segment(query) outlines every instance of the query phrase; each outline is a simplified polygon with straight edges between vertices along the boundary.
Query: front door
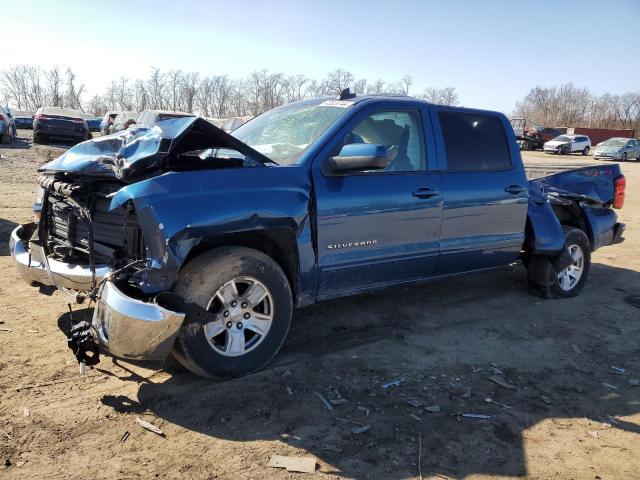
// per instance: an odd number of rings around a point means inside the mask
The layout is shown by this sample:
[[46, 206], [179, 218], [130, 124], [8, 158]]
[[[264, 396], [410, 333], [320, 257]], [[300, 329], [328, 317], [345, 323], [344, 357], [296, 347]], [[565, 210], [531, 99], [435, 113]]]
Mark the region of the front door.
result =
[[329, 151], [336, 155], [343, 145], [354, 143], [369, 143], [385, 146], [395, 154], [385, 169], [335, 176], [322, 172], [322, 157], [313, 168], [317, 215], [317, 233], [319, 278], [318, 297], [325, 298], [428, 277], [437, 272], [442, 204], [440, 174], [427, 168], [428, 152], [434, 152], [433, 145], [429, 145], [431, 136], [425, 137], [425, 127], [431, 135], [428, 113], [420, 105], [415, 108], [394, 108], [392, 103], [389, 108], [371, 107], [357, 114], [338, 135]]

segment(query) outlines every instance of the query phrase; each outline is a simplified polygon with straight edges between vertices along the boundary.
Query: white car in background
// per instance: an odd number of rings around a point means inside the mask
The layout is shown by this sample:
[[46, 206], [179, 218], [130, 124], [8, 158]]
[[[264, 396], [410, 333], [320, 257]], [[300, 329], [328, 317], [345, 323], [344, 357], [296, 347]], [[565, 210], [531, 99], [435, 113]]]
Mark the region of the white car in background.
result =
[[545, 153], [567, 154], [579, 152], [583, 155], [587, 155], [589, 153], [591, 146], [591, 141], [589, 137], [584, 135], [569, 135], [563, 134], [543, 144], [543, 149]]

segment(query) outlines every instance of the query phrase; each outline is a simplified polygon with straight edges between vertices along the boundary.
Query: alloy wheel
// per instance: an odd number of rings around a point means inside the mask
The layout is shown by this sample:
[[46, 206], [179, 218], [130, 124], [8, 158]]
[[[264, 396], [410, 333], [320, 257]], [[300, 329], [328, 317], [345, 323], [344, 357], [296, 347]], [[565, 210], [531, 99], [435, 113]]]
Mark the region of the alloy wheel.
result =
[[218, 353], [225, 356], [235, 357], [243, 355], [255, 349], [266, 337], [272, 324], [274, 316], [274, 301], [271, 293], [263, 283], [253, 277], [237, 277], [226, 283], [218, 289], [208, 303], [207, 309], [215, 315], [215, 319], [204, 326], [204, 334], [210, 346]]
[[573, 243], [569, 248], [569, 252], [573, 260], [573, 263], [563, 270], [558, 273], [558, 282], [561, 289], [565, 291], [571, 291], [579, 282], [582, 276], [584, 268], [584, 254], [580, 246]]

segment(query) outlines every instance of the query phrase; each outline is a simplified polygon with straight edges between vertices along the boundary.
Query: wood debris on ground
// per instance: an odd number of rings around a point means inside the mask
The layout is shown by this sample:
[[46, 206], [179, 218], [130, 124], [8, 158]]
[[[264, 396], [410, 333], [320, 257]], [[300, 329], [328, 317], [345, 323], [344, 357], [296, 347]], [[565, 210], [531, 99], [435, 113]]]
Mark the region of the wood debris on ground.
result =
[[269, 467], [278, 468], [284, 468], [288, 471], [292, 472], [311, 473], [315, 472], [317, 462], [315, 457], [301, 457], [289, 456], [273, 455], [268, 464]]
[[147, 430], [157, 434], [161, 436], [165, 436], [163, 430], [148, 422], [139, 418], [136, 418], [135, 421], [138, 425]]

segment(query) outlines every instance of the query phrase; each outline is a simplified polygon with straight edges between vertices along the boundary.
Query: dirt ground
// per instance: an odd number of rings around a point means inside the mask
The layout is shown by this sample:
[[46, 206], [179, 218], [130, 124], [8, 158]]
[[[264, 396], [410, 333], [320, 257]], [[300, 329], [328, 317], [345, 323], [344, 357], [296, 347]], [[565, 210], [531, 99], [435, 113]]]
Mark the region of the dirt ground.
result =
[[[31, 146], [30, 132], [19, 131], [22, 138], [12, 147], [0, 147], [0, 327], [12, 330], [0, 332], [0, 479], [109, 479], [134, 478], [261, 479], [346, 478], [399, 479], [422, 478], [530, 478], [621, 479], [640, 478], [640, 387], [632, 385], [640, 376], [640, 309], [624, 302], [625, 297], [640, 294], [640, 163], [621, 164], [628, 181], [626, 205], [619, 215], [628, 226], [625, 243], [595, 252], [590, 278], [581, 297], [548, 302], [528, 294], [523, 267], [321, 303], [297, 312], [289, 340], [274, 362], [261, 372], [238, 380], [216, 383], [196, 377], [170, 361], [160, 371], [103, 357], [99, 365], [81, 378], [64, 336], [70, 317], [62, 294], [42, 295], [21, 281], [8, 255], [7, 240], [14, 225], [30, 220], [37, 165], [62, 153], [62, 148]], [[292, 473], [266, 466], [273, 454], [315, 456], [319, 465], [315, 474]], [[163, 429], [162, 437], [135, 424], [138, 417]], [[539, 153], [526, 153], [527, 160], [541, 163], [559, 160]], [[580, 165], [594, 160], [574, 155], [561, 160]], [[513, 384], [510, 390], [489, 380], [495, 374]], [[325, 407], [318, 394], [331, 401], [332, 412]], [[467, 413], [490, 416], [485, 419], [462, 417]]]

